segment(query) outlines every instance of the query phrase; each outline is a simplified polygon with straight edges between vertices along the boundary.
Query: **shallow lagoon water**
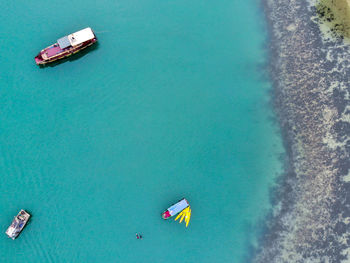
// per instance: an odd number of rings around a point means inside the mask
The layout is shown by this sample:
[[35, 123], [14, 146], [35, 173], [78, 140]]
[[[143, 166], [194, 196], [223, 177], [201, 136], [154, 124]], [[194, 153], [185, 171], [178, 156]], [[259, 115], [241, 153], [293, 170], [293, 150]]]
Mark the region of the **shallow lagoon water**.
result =
[[[252, 0], [239, 2], [225, 1], [101, 1], [79, 0], [74, 2], [42, 1], [21, 4], [17, 1], [0, 4], [2, 20], [0, 94], [1, 105], [0, 124], [0, 230], [4, 232], [15, 214], [22, 208], [33, 214], [30, 223], [17, 240], [11, 241], [4, 233], [0, 239], [0, 262], [140, 262], [243, 262], [269, 208], [269, 189], [282, 168], [278, 157], [282, 152], [280, 137], [273, 119], [269, 95], [270, 86], [263, 68], [267, 58], [265, 47], [267, 39], [263, 16], [257, 2]], [[95, 30], [99, 44], [82, 55], [45, 68], [36, 67], [33, 57], [43, 48], [53, 43], [56, 39], [90, 25]], [[161, 212], [182, 197], [186, 197], [192, 206], [192, 218], [188, 228], [171, 220], [165, 221], [160, 218]], [[145, 238], [136, 241], [135, 232], [141, 232]]]

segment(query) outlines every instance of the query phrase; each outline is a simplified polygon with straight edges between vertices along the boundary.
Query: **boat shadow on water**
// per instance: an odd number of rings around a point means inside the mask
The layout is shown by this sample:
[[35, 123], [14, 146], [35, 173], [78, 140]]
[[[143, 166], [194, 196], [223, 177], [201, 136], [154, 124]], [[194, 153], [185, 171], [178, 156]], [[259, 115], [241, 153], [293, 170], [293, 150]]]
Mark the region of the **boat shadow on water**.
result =
[[39, 68], [43, 69], [44, 68], [50, 67], [54, 67], [59, 65], [68, 61], [71, 62], [78, 60], [87, 54], [96, 51], [99, 47], [99, 42], [96, 42], [96, 43], [82, 50], [77, 53], [65, 58], [43, 65], [39, 65]]

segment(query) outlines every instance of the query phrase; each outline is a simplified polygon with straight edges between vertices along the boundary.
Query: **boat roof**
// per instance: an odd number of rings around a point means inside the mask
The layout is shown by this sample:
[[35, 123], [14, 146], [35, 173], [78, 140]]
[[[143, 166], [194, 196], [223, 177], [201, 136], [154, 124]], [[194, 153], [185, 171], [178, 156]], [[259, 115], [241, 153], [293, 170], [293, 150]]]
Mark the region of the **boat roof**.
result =
[[177, 203], [168, 208], [168, 212], [169, 211], [171, 215], [174, 215], [180, 212], [184, 209], [189, 206], [189, 205], [186, 199], [183, 199], [181, 200]]
[[91, 28], [89, 27], [87, 28], [86, 28], [71, 34], [63, 37], [57, 40], [57, 42], [60, 48], [62, 49], [66, 48], [70, 46], [75, 46], [80, 44], [84, 42], [92, 39], [96, 37], [95, 36]]
[[68, 36], [64, 36], [66, 37], [63, 37], [57, 40], [57, 42], [60, 48], [63, 49], [67, 47], [71, 46], [71, 44], [68, 38]]
[[87, 28], [86, 28], [71, 34], [67, 36], [71, 45], [74, 46], [75, 46], [84, 42], [92, 39], [96, 37], [95, 36], [91, 28], [89, 27]]

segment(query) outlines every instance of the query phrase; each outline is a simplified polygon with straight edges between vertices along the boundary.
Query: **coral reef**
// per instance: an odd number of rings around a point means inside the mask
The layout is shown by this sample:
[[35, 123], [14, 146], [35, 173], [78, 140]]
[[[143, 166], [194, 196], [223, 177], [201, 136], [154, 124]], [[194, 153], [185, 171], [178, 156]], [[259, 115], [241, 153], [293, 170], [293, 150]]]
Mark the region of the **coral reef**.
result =
[[286, 172], [279, 182], [279, 186], [274, 192], [273, 200], [275, 209], [271, 215], [252, 262], [341, 262], [349, 257], [350, 233], [350, 178], [349, 174], [350, 162], [350, 47], [339, 37], [328, 35], [320, 29], [322, 22], [316, 15], [318, 11], [318, 3], [290, 0], [265, 0], [264, 5], [270, 31], [271, 45], [270, 50], [271, 62], [270, 66], [272, 79], [274, 84], [274, 99], [275, 107], [281, 126], [287, 152], [286, 161]]

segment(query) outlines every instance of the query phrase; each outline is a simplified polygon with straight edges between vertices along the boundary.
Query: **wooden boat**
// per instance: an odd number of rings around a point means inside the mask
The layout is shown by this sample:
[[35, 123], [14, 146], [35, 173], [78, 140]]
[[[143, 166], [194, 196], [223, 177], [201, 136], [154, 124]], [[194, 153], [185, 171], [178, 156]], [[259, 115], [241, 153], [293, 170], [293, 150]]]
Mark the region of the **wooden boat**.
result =
[[40, 51], [40, 53], [35, 57], [35, 61], [37, 65], [42, 65], [64, 58], [76, 53], [80, 51], [97, 42], [97, 38], [91, 28], [89, 27], [76, 32], [58, 39], [56, 43]]
[[184, 210], [185, 208], [189, 207], [189, 205], [188, 201], [184, 198], [183, 198], [176, 203], [171, 206], [166, 210], [162, 213], [162, 217], [163, 219], [167, 219], [172, 217]]
[[21, 210], [18, 214], [14, 219], [9, 227], [6, 231], [6, 234], [11, 238], [14, 240], [21, 232], [30, 218], [30, 214], [25, 211], [26, 210]]

